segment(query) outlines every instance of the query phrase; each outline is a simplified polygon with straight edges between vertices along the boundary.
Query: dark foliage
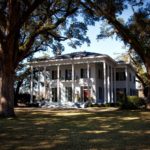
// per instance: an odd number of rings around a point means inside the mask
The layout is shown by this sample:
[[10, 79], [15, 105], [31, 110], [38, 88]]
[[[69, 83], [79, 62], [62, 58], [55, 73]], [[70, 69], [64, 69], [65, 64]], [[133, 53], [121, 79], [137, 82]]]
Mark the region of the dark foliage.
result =
[[145, 100], [141, 98], [140, 98], [137, 96], [126, 96], [122, 97], [122, 99], [120, 99], [117, 101], [120, 108], [123, 109], [136, 109], [145, 108], [146, 104]]

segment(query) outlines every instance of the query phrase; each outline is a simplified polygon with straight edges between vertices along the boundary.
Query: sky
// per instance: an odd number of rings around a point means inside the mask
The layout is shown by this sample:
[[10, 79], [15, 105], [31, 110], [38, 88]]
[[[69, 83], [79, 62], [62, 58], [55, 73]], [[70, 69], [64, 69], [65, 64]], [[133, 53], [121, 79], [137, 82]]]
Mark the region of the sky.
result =
[[[100, 28], [100, 23], [97, 22], [95, 25], [96, 26], [90, 26], [89, 25], [87, 34], [91, 42], [90, 46], [87, 46], [86, 42], [85, 44], [83, 44], [80, 48], [78, 45], [77, 49], [75, 49], [67, 45], [67, 41], [65, 42], [63, 42], [65, 49], [62, 54], [70, 53], [72, 52], [83, 51], [94, 52], [102, 54], [106, 54], [113, 58], [114, 59], [116, 58], [123, 53], [125, 53], [127, 50], [124, 45], [123, 42], [118, 39], [117, 41], [116, 38], [107, 38], [99, 40], [96, 39], [97, 35], [99, 34]], [[121, 17], [126, 21], [132, 13], [132, 11], [129, 7], [127, 11], [126, 9], [123, 13]], [[41, 52], [40, 55], [45, 54], [45, 53], [51, 56], [53, 56], [52, 50], [47, 51], [49, 52]]]
[[[86, 43], [81, 46], [81, 47], [79, 46], [75, 49], [69, 46], [68, 45], [67, 43], [68, 41], [63, 42], [63, 44], [65, 48], [62, 54], [65, 54], [73, 52], [87, 51], [88, 52], [94, 52], [102, 54], [106, 54], [115, 59], [115, 58], [121, 54], [126, 52], [127, 50], [124, 45], [123, 42], [118, 39], [117, 41], [115, 38], [107, 38], [99, 40], [96, 39], [97, 35], [99, 32], [99, 23], [95, 23], [97, 24], [94, 26], [90, 26], [89, 25], [87, 34], [91, 42], [90, 46], [89, 47]], [[52, 50], [50, 50], [46, 52], [41, 52], [36, 55], [37, 56], [41, 56], [45, 54], [47, 54], [51, 56], [53, 56]]]
[[119, 39], [117, 40], [114, 38], [107, 38], [99, 40], [96, 39], [97, 35], [99, 32], [99, 25], [97, 22], [95, 26], [90, 26], [88, 31], [87, 34], [91, 42], [90, 47], [89, 45], [88, 47], [86, 43], [76, 49], [74, 49], [67, 45], [67, 43], [65, 43], [65, 51], [62, 53], [64, 54], [77, 51], [83, 51], [94, 52], [104, 54], [106, 54], [112, 57], [113, 58], [115, 58], [122, 53], [125, 53], [126, 51], [125, 47], [124, 46], [123, 41], [122, 43]]

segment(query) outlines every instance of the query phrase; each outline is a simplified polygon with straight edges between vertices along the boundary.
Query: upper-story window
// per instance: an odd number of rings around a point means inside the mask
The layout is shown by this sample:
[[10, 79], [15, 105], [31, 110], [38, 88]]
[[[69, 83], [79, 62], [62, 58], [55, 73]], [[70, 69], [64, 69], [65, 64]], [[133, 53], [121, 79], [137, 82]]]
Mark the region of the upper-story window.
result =
[[98, 77], [99, 79], [103, 79], [103, 71], [104, 70], [100, 69], [98, 71]]
[[71, 80], [72, 78], [72, 70], [70, 69], [66, 69], [65, 72], [65, 80]]
[[92, 76], [91, 72], [91, 68], [89, 68], [89, 78], [93, 77]]
[[[52, 70], [52, 80], [56, 80], [57, 78], [57, 70]], [[59, 76], [61, 79], [61, 70], [59, 70]]]
[[133, 77], [133, 81], [135, 84], [136, 80], [136, 77], [134, 75]]
[[81, 78], [87, 78], [87, 69], [86, 68], [82, 68], [81, 71]]
[[122, 81], [126, 80], [125, 71], [124, 69], [120, 68], [121, 69], [117, 69], [116, 72], [116, 80], [118, 81]]
[[52, 70], [52, 80], [53, 80], [57, 79], [57, 70]]

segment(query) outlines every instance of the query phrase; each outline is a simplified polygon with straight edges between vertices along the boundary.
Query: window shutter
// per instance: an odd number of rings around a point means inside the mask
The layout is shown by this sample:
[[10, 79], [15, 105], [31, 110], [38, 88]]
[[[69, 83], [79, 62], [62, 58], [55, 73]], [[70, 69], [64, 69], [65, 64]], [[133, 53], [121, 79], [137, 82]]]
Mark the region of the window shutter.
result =
[[68, 70], [66, 68], [65, 73], [65, 80], [67, 80]]
[[83, 69], [81, 69], [81, 78], [83, 78]]

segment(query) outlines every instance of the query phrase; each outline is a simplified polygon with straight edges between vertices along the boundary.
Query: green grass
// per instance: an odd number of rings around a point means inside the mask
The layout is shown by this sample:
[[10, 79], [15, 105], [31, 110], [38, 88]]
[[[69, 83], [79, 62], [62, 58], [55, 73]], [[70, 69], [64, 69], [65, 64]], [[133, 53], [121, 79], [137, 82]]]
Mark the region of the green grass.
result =
[[83, 110], [54, 110], [50, 109], [28, 108], [17, 108], [16, 110], [17, 118], [13, 119], [9, 118], [0, 120], [0, 149], [3, 150], [7, 149], [14, 150], [45, 150], [43, 149], [52, 150], [106, 150], [104, 149], [113, 150], [143, 150], [150, 149], [150, 112], [137, 110], [135, 111], [124, 111], [112, 109], [102, 108], [91, 108]]

